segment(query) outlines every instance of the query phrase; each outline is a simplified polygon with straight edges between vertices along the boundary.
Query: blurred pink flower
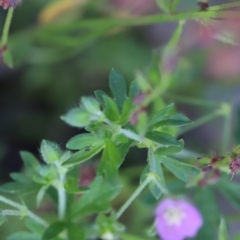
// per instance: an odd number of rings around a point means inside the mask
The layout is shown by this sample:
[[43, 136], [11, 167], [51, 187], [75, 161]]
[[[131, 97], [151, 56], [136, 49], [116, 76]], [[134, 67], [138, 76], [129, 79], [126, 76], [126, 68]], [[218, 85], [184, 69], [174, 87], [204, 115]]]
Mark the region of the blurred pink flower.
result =
[[201, 215], [198, 209], [193, 205], [185, 200], [179, 199], [166, 198], [159, 204], [155, 210], [155, 227], [157, 232], [159, 236], [162, 240], [183, 240], [189, 237], [194, 237], [203, 224], [203, 220]]
[[[131, 123], [129, 124], [135, 125], [137, 124], [139, 115], [142, 113], [146, 112], [146, 107], [142, 106], [137, 110], [138, 111], [133, 112], [131, 116], [129, 122]], [[135, 96], [133, 100], [134, 104], [137, 106], [141, 105], [142, 101], [143, 103], [144, 101], [149, 94], [150, 93], [148, 90], [147, 92], [141, 93]]]
[[94, 166], [89, 166], [85, 165], [81, 168], [80, 173], [79, 187], [80, 186], [82, 186], [87, 187], [93, 180], [96, 174], [96, 170]]
[[0, 0], [0, 6], [4, 7], [3, 8], [3, 9], [7, 9], [9, 7], [13, 7], [14, 8], [22, 1], [20, 0]]
[[211, 53], [207, 62], [207, 70], [210, 75], [216, 78], [224, 79], [237, 76], [240, 75], [240, 69], [239, 65], [240, 61], [240, 49], [239, 47], [229, 46], [223, 46], [216, 49]]
[[135, 15], [140, 15], [145, 14], [151, 12], [152, 12], [153, 9], [156, 8], [155, 0], [140, 0], [136, 1], [128, 0], [114, 0], [114, 3], [117, 8], [122, 10], [126, 10], [126, 11], [131, 13]]

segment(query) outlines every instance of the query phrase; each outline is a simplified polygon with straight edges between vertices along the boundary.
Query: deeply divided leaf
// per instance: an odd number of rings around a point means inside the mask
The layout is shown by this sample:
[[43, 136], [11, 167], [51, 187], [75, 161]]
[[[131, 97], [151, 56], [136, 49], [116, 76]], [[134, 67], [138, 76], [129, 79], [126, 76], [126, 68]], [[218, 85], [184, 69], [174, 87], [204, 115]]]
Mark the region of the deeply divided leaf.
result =
[[197, 168], [193, 166], [179, 161], [169, 157], [155, 155], [158, 160], [171, 172], [177, 177], [183, 181], [186, 182], [190, 181], [192, 177], [193, 177], [200, 173], [200, 170]]

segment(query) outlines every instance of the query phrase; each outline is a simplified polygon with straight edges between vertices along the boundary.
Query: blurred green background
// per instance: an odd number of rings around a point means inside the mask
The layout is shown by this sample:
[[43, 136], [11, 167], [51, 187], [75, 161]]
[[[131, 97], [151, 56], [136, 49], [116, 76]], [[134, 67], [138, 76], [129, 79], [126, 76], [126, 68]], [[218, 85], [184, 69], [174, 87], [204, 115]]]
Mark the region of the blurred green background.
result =
[[[22, 165], [19, 154], [19, 150], [28, 150], [38, 155], [39, 141], [46, 139], [57, 142], [63, 147], [68, 139], [75, 134], [82, 131], [69, 127], [58, 118], [72, 107], [77, 105], [81, 96], [86, 95], [93, 95], [93, 91], [99, 89], [109, 92], [108, 85], [108, 74], [113, 67], [124, 75], [129, 84], [134, 78], [136, 70], [146, 71], [151, 64], [153, 57], [153, 53], [157, 54], [161, 62], [161, 49], [166, 44], [178, 23], [157, 24], [149, 26], [125, 28], [116, 26], [112, 27], [99, 22], [96, 26], [81, 25], [82, 19], [106, 19], [110, 17], [125, 17], [159, 13], [157, 6], [153, 0], [141, 0], [137, 1], [121, 0], [23, 0], [22, 4], [15, 11], [10, 33], [9, 47], [13, 56], [14, 69], [10, 69], [4, 65], [0, 65], [0, 182], [9, 181], [9, 173], [13, 171], [19, 171]], [[213, 110], [208, 108], [195, 106], [178, 100], [179, 96], [201, 99], [208, 101], [225, 101], [233, 103], [233, 110], [231, 122], [231, 137], [229, 147], [240, 142], [240, 58], [233, 53], [240, 53], [239, 47], [223, 44], [207, 45], [200, 45], [196, 43], [198, 29], [195, 21], [190, 21], [186, 23], [181, 41], [182, 47], [181, 57], [169, 95], [165, 96], [166, 102], [176, 101], [177, 109], [187, 115], [194, 120]], [[183, 135], [187, 149], [210, 155], [213, 150], [220, 152], [223, 122], [221, 118], [217, 118], [209, 123]], [[143, 163], [146, 155], [142, 152], [131, 150], [124, 167], [134, 166]], [[197, 1], [183, 0], [178, 9], [197, 8]], [[2, 29], [7, 11], [0, 9], [0, 29]], [[209, 1], [210, 5], [220, 4], [229, 1]], [[219, 48], [226, 51], [219, 53]]]

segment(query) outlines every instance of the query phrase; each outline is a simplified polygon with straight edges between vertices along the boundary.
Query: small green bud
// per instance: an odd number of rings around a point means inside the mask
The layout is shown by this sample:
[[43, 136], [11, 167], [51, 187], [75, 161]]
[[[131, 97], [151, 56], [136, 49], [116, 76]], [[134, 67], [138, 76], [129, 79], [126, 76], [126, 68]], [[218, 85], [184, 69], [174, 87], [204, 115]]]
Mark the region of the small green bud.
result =
[[59, 160], [61, 156], [61, 150], [57, 144], [46, 140], [44, 140], [41, 142], [40, 151], [41, 155], [43, 159], [46, 163], [52, 163]]

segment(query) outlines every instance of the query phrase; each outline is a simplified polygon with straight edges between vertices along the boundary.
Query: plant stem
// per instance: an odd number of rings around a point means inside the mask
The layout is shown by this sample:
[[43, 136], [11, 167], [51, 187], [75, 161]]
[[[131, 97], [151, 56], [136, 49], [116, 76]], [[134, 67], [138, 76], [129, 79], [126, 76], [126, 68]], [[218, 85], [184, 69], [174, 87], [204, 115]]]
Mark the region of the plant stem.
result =
[[12, 19], [14, 10], [14, 8], [10, 7], [8, 10], [7, 16], [4, 24], [2, 35], [1, 43], [1, 47], [6, 45], [7, 44], [9, 32]]
[[204, 124], [221, 115], [222, 114], [222, 110], [221, 109], [219, 110], [219, 109], [202, 117], [196, 120], [193, 124], [188, 127], [186, 127], [182, 130], [178, 132], [180, 133], [178, 135], [184, 134], [185, 133], [200, 126]]
[[66, 210], [66, 193], [64, 187], [63, 187], [65, 175], [61, 174], [60, 173], [59, 179], [60, 185], [57, 190], [58, 192], [58, 215], [60, 220], [64, 219], [65, 218]]
[[173, 100], [178, 102], [187, 104], [188, 105], [198, 106], [210, 108], [217, 107], [219, 107], [221, 104], [217, 102], [203, 101], [205, 100], [197, 99], [192, 97], [188, 97], [180, 96], [172, 94], [168, 94], [163, 96], [167, 98], [168, 99], [173, 99]]
[[229, 144], [231, 136], [231, 121], [232, 109], [230, 103], [229, 105], [229, 110], [227, 111], [226, 112], [224, 116], [224, 120], [223, 129], [222, 139], [221, 154], [226, 154], [229, 149]]
[[124, 135], [129, 138], [138, 142], [144, 142], [145, 138], [140, 136], [137, 134], [131, 131], [126, 129], [120, 128], [119, 133]]
[[142, 191], [152, 179], [147, 177], [142, 183], [134, 192], [130, 197], [122, 206], [118, 211], [116, 214], [116, 218], [118, 219], [123, 213], [131, 204], [135, 199]]
[[27, 216], [29, 217], [36, 222], [45, 227], [48, 227], [48, 223], [29, 210], [24, 206], [9, 199], [2, 196], [0, 196], [0, 201], [6, 204], [16, 208], [19, 209], [19, 210], [24, 212], [25, 211]]

